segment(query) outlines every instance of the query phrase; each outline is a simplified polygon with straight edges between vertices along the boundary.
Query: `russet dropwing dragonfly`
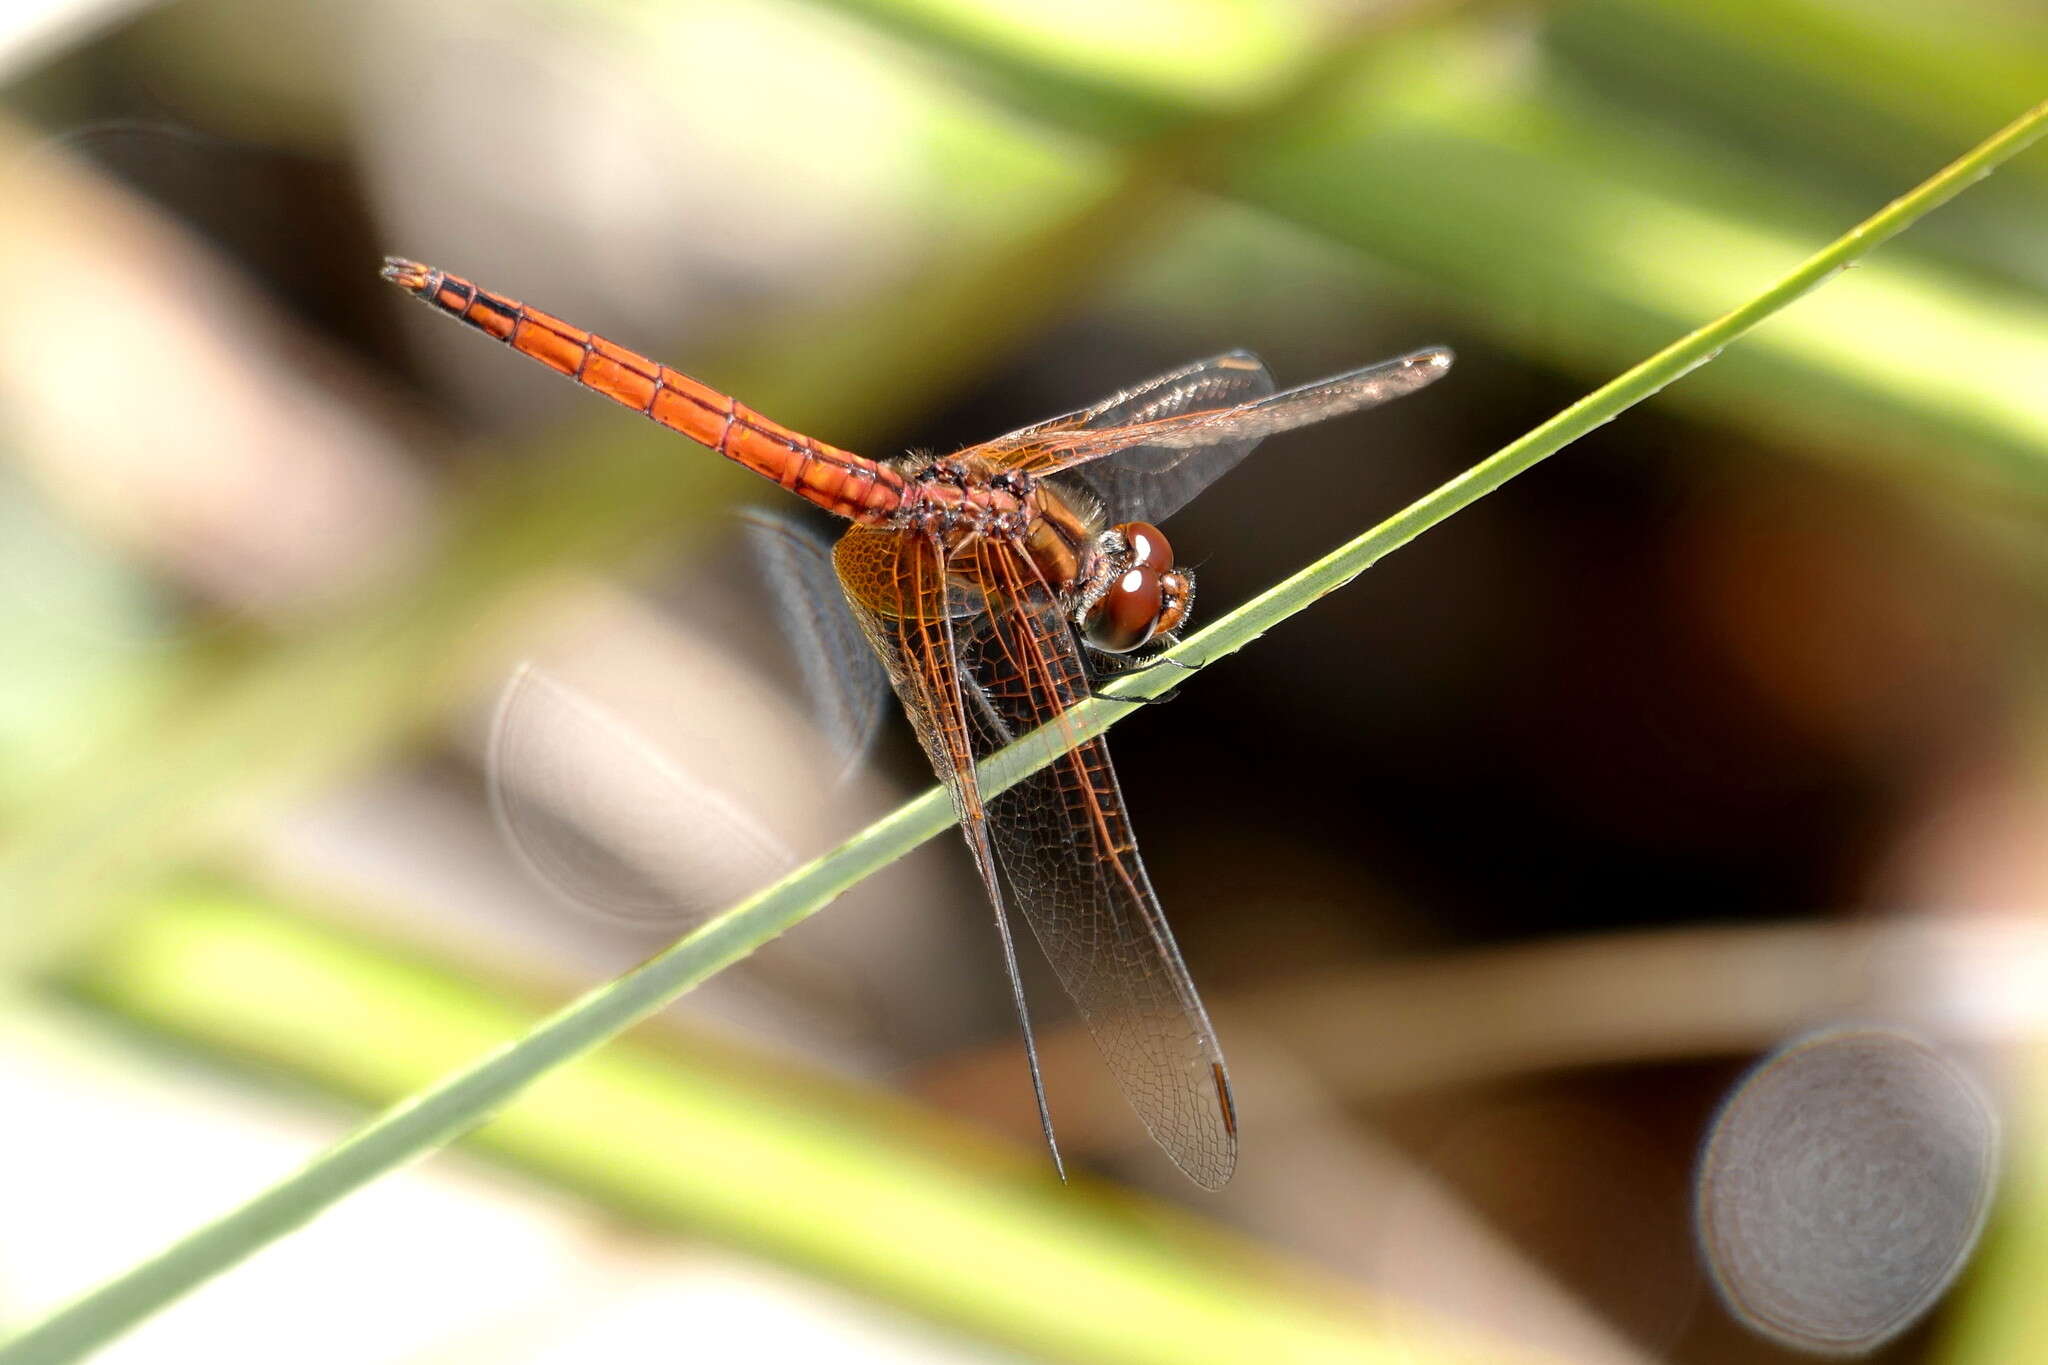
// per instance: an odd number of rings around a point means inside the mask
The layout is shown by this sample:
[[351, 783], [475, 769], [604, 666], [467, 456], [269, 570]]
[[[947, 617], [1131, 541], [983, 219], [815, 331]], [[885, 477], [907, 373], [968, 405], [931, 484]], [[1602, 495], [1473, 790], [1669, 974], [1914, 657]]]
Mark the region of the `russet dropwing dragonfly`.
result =
[[1103, 738], [1066, 736], [1053, 762], [999, 794], [979, 790], [976, 762], [1040, 726], [1060, 726], [1110, 659], [1169, 643], [1187, 618], [1194, 588], [1157, 526], [1271, 434], [1372, 407], [1430, 384], [1451, 366], [1451, 352], [1434, 347], [1281, 393], [1258, 358], [1237, 350], [1176, 370], [1085, 408], [950, 455], [875, 461], [795, 433], [682, 373], [447, 272], [392, 257], [383, 276], [434, 307], [853, 523], [832, 552], [847, 603], [880, 660], [955, 810], [994, 910], [1048, 1148], [1059, 1163], [1005, 907], [1020, 911], [1097, 1041], [1122, 1090], [1155, 1139], [1191, 1179], [1212, 1190], [1228, 1182], [1237, 1160], [1237, 1117], [1223, 1054], [1145, 874]]

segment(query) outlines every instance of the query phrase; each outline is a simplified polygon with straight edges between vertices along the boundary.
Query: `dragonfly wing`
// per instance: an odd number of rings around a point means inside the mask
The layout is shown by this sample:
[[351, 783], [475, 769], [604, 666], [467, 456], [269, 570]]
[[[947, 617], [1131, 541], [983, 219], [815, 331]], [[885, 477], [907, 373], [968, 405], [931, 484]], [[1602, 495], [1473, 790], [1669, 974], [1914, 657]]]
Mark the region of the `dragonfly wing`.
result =
[[1053, 1131], [990, 835], [986, 807], [979, 789], [973, 742], [978, 726], [968, 716], [987, 712], [986, 700], [969, 696], [973, 686], [959, 667], [958, 638], [972, 629], [981, 609], [983, 597], [951, 570], [934, 541], [924, 537], [856, 526], [840, 539], [833, 550], [833, 563], [852, 613], [879, 659], [938, 777], [952, 796], [965, 838], [993, 907], [1042, 1126], [1056, 1168], [1064, 1173]]
[[[1206, 1188], [1221, 1188], [1234, 1170], [1237, 1146], [1234, 1104], [1221, 1048], [1168, 928], [1138, 852], [1105, 743], [1099, 738], [1063, 745], [1053, 763], [985, 801], [992, 843], [1011, 895], [1095, 1037], [1124, 1094], [1154, 1137], [1188, 1176]], [[962, 709], [975, 755], [983, 756], [1042, 725], [1055, 724], [1090, 691], [1084, 664], [1065, 615], [1021, 552], [999, 543], [979, 542], [962, 552], [979, 560], [974, 576], [991, 586], [989, 611], [962, 634], [962, 661], [987, 704]]]
[[[1065, 433], [1122, 428], [1187, 412], [1227, 408], [1272, 393], [1274, 384], [1262, 361], [1247, 351], [1235, 350], [1178, 368], [1112, 395], [1091, 406], [1009, 434], [978, 448], [978, 453], [1004, 460], [1030, 457], [1047, 437]], [[1133, 444], [1076, 472], [1069, 479], [1121, 519], [1162, 521], [1249, 453], [1256, 441], [1221, 443], [1201, 453]]]
[[1188, 364], [1120, 390], [1089, 406], [1014, 431], [984, 444], [980, 449], [993, 454], [1030, 447], [1040, 437], [1054, 433], [1119, 425], [1139, 420], [1134, 414], [1150, 409], [1153, 416], [1163, 416], [1192, 408], [1230, 407], [1247, 393], [1272, 393], [1272, 382], [1259, 358], [1241, 348]]
[[[1139, 442], [1069, 470], [1067, 478], [1094, 496], [1119, 521], [1163, 522], [1247, 456], [1261, 439], [1255, 435], [1187, 449]], [[1247, 351], [1233, 351], [1198, 363], [1131, 390], [1102, 405], [1082, 424], [1088, 430], [1109, 430], [1155, 422], [1185, 413], [1230, 408], [1271, 394], [1276, 386], [1265, 365]]]
[[598, 916], [631, 924], [672, 928], [688, 923], [774, 879], [797, 862], [792, 851], [757, 819], [700, 775], [677, 763], [629, 723], [572, 685], [529, 663], [516, 670], [500, 697], [486, 755], [486, 776], [493, 812], [507, 841], [535, 879], [573, 905]]
[[751, 509], [738, 515], [750, 557], [759, 572], [797, 663], [805, 696], [833, 746], [841, 782], [858, 767], [871, 747], [883, 719], [889, 682], [846, 604], [831, 563], [831, 541], [803, 522], [762, 509]]
[[[725, 774], [689, 745], [662, 741], [562, 675], [530, 662], [517, 669], [502, 691], [489, 738], [486, 773], [491, 804], [502, 834], [529, 874], [565, 902], [604, 918], [666, 930], [692, 923], [779, 875], [797, 861], [786, 845], [726, 789]], [[884, 715], [887, 682], [843, 603], [830, 563], [830, 543], [794, 519], [759, 511], [739, 517], [744, 551], [796, 658], [804, 697], [831, 740], [842, 779], [855, 768], [870, 746]]]
[[[1442, 376], [1453, 362], [1449, 350], [1430, 348], [1304, 386], [1248, 398], [1226, 406], [1140, 417], [1120, 425], [1043, 431], [995, 455], [1007, 465], [1041, 477], [1061, 475], [1087, 483], [1095, 477], [1089, 467], [1098, 462], [1134, 464], [1141, 472], [1134, 486], [1135, 504], [1151, 514], [1143, 519], [1162, 520], [1266, 436], [1370, 408], [1413, 392]], [[1120, 518], [1130, 518], [1124, 503], [1110, 501], [1109, 510]]]

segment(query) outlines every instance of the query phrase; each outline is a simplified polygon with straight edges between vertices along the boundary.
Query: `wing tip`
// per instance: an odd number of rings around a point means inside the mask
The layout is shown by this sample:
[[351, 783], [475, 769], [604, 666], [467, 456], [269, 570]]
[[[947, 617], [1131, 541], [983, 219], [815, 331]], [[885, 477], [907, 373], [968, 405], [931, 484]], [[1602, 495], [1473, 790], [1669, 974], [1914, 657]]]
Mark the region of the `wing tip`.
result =
[[1222, 1121], [1220, 1131], [1205, 1122], [1192, 1130], [1178, 1125], [1164, 1134], [1148, 1114], [1140, 1113], [1148, 1131], [1184, 1175], [1201, 1188], [1212, 1193], [1222, 1191], [1233, 1178], [1239, 1151], [1239, 1129], [1234, 1095], [1225, 1065], [1219, 1055], [1210, 1061], [1209, 1070], [1217, 1106], [1216, 1116]]
[[1203, 1190], [1213, 1193], [1221, 1192], [1230, 1182], [1234, 1174], [1237, 1156], [1236, 1146], [1234, 1138], [1227, 1151], [1201, 1160], [1182, 1161], [1177, 1159], [1175, 1163], [1192, 1182]]

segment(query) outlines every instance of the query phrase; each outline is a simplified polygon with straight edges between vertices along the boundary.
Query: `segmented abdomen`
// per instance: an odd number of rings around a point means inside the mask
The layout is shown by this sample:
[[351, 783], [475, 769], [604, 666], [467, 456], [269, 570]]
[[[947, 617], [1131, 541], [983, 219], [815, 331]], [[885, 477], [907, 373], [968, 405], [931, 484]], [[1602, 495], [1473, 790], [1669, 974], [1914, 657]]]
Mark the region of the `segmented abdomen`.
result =
[[888, 519], [902, 503], [907, 480], [890, 466], [816, 441], [763, 417], [731, 397], [669, 367], [455, 275], [408, 260], [388, 258], [382, 274], [432, 306], [505, 343], [572, 380], [708, 447], [833, 513], [870, 523]]

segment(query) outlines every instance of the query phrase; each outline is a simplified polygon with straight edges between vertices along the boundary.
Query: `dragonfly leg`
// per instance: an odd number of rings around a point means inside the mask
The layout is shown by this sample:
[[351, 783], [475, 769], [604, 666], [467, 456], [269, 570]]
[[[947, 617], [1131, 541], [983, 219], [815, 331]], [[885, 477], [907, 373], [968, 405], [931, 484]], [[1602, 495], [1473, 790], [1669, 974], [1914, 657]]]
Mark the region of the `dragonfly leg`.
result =
[[[1163, 650], [1135, 663], [1124, 663], [1128, 656], [1107, 654], [1101, 651], [1090, 651], [1094, 659], [1102, 666], [1091, 674], [1091, 696], [1133, 704], [1153, 704], [1171, 701], [1178, 696], [1179, 687], [1170, 688], [1157, 697], [1108, 696], [1100, 690], [1100, 685], [1126, 677], [1138, 676], [1162, 667], [1174, 667], [1188, 673], [1198, 671], [1199, 666], [1184, 663], [1167, 655], [1164, 651], [1178, 642], [1170, 638], [1162, 640]], [[1115, 660], [1114, 664], [1103, 663], [1107, 660]]]
[[[1171, 688], [1155, 697], [1127, 696], [1109, 694], [1091, 686], [1090, 696], [1102, 700], [1137, 705], [1162, 704], [1178, 699], [1179, 687]], [[1114, 677], [1130, 676], [1146, 670], [1128, 670], [1099, 681], [1112, 681]]]

